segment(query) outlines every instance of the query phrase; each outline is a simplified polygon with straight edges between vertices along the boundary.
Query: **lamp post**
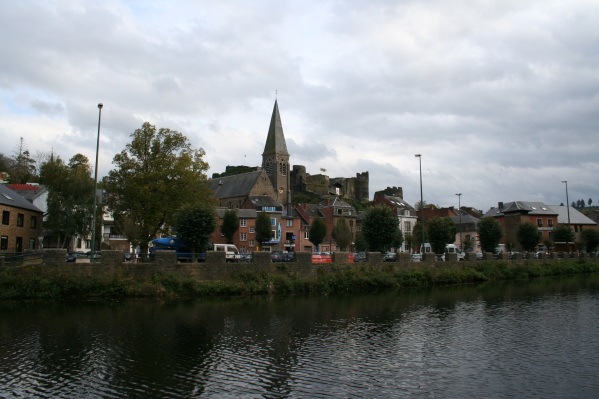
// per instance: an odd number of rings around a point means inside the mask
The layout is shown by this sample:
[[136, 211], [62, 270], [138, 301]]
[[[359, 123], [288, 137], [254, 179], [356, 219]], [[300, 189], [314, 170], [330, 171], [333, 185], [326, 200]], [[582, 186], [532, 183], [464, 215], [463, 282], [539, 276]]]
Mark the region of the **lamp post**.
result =
[[96, 220], [97, 210], [96, 212], [97, 197], [96, 193], [97, 189], [98, 163], [100, 136], [101, 111], [103, 107], [103, 103], [99, 103], [98, 106], [99, 114], [98, 123], [97, 142], [95, 162], [94, 184], [93, 197], [93, 207], [92, 228], [91, 251], [91, 260], [93, 263], [95, 256], [96, 227]]
[[566, 201], [568, 219], [568, 227], [571, 227], [570, 218], [570, 214], [569, 207], [570, 207], [569, 203], [568, 192], [568, 187], [566, 179], [565, 181], [562, 181], [562, 183], [565, 183], [566, 193], [567, 203]]
[[456, 196], [458, 196], [458, 203], [459, 221], [460, 229], [459, 233], [460, 239], [460, 252], [463, 252], [462, 230], [461, 210], [461, 197], [462, 193], [457, 193]]
[[420, 193], [421, 201], [420, 205], [421, 211], [421, 228], [422, 232], [421, 241], [421, 246], [420, 250], [421, 256], [423, 255], [424, 251], [424, 242], [425, 238], [424, 233], [425, 229], [424, 228], [424, 204], [423, 200], [422, 179], [421, 157], [421, 154], [415, 154], [415, 157], [419, 158], [419, 163], [420, 185]]

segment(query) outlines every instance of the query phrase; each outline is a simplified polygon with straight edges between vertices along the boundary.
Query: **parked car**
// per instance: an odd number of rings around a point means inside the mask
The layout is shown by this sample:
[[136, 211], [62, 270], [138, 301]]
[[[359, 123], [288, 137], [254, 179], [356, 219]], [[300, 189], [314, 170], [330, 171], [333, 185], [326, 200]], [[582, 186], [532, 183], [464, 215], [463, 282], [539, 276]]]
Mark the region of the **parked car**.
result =
[[86, 254], [81, 252], [67, 252], [66, 258], [66, 262], [76, 262], [76, 260], [77, 258], [86, 257]]
[[415, 253], [411, 255], [411, 261], [414, 262], [418, 262], [422, 261], [422, 255], [419, 253]]
[[273, 251], [271, 254], [271, 261], [275, 263], [280, 262], [289, 262], [293, 261], [295, 257], [293, 252], [281, 251]]
[[366, 262], [366, 253], [364, 252], [356, 252], [352, 254], [352, 258], [354, 263], [365, 262]]
[[393, 252], [388, 252], [384, 255], [383, 260], [386, 262], [393, 262], [395, 261], [397, 257], [397, 253]]
[[242, 253], [241, 256], [241, 262], [252, 262], [253, 258], [253, 254], [251, 253]]

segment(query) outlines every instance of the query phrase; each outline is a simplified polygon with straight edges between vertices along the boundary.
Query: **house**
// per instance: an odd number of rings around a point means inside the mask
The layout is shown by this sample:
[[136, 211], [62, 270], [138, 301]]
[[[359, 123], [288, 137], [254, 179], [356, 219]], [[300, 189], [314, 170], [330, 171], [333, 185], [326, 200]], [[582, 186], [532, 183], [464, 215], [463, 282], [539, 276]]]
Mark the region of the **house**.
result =
[[558, 216], [558, 223], [561, 224], [569, 225], [572, 229], [575, 235], [577, 241], [582, 229], [589, 228], [597, 229], [597, 223], [577, 210], [577, 209], [570, 206], [560, 205], [551, 205], [550, 208], [557, 212]]
[[499, 221], [504, 231], [504, 235], [500, 242], [504, 244], [509, 248], [519, 247], [517, 236], [517, 230], [519, 225], [525, 222], [529, 222], [535, 225], [541, 234], [541, 243], [551, 241], [551, 233], [558, 224], [558, 212], [551, 207], [541, 202], [514, 201], [506, 203], [499, 202], [497, 207], [493, 207], [488, 210], [485, 215], [493, 217]]
[[410, 240], [405, 238], [410, 237], [418, 219], [417, 210], [407, 203], [401, 196], [401, 189], [396, 189], [395, 195], [391, 195], [385, 194], [392, 190], [389, 186], [386, 190], [376, 192], [374, 196], [373, 203], [374, 206], [387, 206], [391, 208], [398, 221], [398, 225], [404, 237], [404, 242], [400, 252], [411, 252]]
[[481, 247], [477, 231], [479, 219], [466, 211], [460, 209], [457, 216], [451, 216], [451, 219], [456, 226], [456, 238], [454, 244], [465, 252], [476, 252], [481, 250]]
[[0, 252], [22, 252], [25, 250], [32, 250], [41, 248], [43, 237], [42, 231], [43, 219], [43, 211], [19, 194], [3, 185], [0, 185], [0, 211], [2, 218], [0, 225]]

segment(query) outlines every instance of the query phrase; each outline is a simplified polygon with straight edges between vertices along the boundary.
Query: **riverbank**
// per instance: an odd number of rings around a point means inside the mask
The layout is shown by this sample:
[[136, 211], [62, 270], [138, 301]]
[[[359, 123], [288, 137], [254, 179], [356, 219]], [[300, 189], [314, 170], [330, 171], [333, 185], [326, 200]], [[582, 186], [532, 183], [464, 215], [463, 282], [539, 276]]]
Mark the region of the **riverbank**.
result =
[[325, 295], [352, 292], [358, 293], [401, 288], [464, 284], [534, 278], [544, 276], [595, 273], [599, 271], [599, 262], [583, 259], [556, 261], [525, 260], [520, 262], [494, 261], [460, 262], [459, 267], [451, 266], [421, 267], [415, 265], [397, 270], [393, 265], [378, 267], [365, 263], [351, 267], [335, 267], [321, 270], [314, 277], [307, 277], [294, 273], [273, 272], [240, 268], [225, 281], [203, 281], [168, 272], [157, 272], [146, 278], [120, 272], [85, 275], [72, 272], [68, 269], [49, 268], [42, 264], [28, 266], [0, 272], [0, 299], [68, 299], [146, 297], [196, 297], [262, 295]]

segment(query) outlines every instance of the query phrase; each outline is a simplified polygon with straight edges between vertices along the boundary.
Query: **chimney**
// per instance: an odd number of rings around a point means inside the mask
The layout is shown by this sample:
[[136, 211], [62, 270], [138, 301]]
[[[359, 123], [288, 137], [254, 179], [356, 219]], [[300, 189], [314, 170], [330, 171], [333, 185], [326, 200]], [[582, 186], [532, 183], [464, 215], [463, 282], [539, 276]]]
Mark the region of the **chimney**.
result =
[[504, 205], [503, 202], [498, 202], [498, 209], [500, 210], [502, 209]]

